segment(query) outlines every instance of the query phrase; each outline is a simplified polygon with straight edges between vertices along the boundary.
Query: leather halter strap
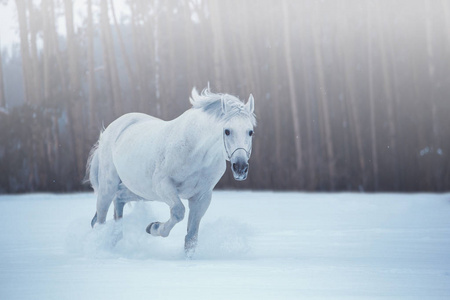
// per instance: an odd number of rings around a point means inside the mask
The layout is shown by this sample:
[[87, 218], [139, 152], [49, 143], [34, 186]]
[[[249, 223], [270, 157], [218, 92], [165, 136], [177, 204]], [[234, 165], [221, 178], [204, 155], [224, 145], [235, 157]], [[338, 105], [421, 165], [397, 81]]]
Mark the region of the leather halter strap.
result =
[[223, 139], [224, 147], [228, 157], [228, 161], [229, 159], [230, 161], [235, 152], [241, 149], [245, 151], [247, 156], [247, 159], [249, 159], [252, 151], [252, 145], [251, 145], [249, 150], [246, 149], [241, 147], [235, 149], [230, 156], [228, 149], [226, 145], [225, 138], [225, 133], [223, 133]]

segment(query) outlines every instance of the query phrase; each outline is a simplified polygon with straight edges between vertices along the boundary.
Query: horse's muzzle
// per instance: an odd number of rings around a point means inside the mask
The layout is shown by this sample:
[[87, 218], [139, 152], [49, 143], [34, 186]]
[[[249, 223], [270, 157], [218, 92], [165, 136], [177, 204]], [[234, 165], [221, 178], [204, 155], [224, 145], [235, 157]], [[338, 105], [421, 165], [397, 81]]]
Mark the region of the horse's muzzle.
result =
[[232, 163], [232, 169], [235, 180], [241, 181], [246, 179], [247, 178], [248, 170], [249, 166], [247, 162], [239, 160], [238, 162]]

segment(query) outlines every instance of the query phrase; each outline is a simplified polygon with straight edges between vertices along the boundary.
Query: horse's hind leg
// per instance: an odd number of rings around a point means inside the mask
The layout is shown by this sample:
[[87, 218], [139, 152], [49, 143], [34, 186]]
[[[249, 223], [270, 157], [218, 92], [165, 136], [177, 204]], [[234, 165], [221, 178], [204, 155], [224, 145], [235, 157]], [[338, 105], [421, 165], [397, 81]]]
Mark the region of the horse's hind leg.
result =
[[115, 193], [108, 192], [110, 193], [99, 193], [97, 197], [97, 206], [96, 219], [96, 223], [100, 223], [101, 224], [105, 223], [108, 210], [113, 200]]
[[114, 201], [114, 219], [117, 220], [121, 219], [123, 216], [123, 209], [126, 203], [127, 202], [121, 201]]
[[121, 182], [119, 186], [113, 201], [114, 205], [114, 219], [117, 220], [122, 218], [123, 216], [123, 209], [126, 203], [131, 202], [129, 201], [145, 200], [132, 192]]
[[92, 220], [93, 224], [98, 223], [103, 224], [106, 220], [107, 213], [112, 202], [116, 196], [116, 194], [119, 189], [120, 179], [117, 174], [115, 170], [104, 170], [107, 176], [101, 176], [104, 174], [100, 174], [99, 179], [99, 185], [97, 193], [97, 206], [96, 217]]
[[113, 201], [114, 205], [114, 219], [117, 220], [121, 219], [123, 216], [123, 210], [124, 206], [126, 203], [125, 190], [126, 189], [123, 184], [122, 182], [121, 184], [120, 182], [118, 191], [117, 191]]

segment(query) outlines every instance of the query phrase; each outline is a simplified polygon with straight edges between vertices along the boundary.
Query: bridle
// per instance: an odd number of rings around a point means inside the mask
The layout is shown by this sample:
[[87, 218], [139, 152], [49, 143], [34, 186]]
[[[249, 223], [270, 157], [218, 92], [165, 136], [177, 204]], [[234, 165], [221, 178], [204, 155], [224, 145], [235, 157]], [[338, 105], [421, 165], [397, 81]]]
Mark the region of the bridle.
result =
[[[224, 147], [228, 157], [228, 160], [232, 160], [231, 159], [235, 152], [241, 149], [245, 151], [248, 159], [250, 158], [252, 150], [252, 144], [250, 145], [250, 149], [241, 148], [236, 148], [230, 155], [226, 145], [225, 138], [225, 133], [223, 130], [222, 136], [223, 134], [223, 139]], [[242, 103], [240, 106], [236, 107], [238, 109], [234, 113], [230, 118], [235, 115], [241, 114], [240, 113], [243, 109], [244, 111], [244, 106]], [[226, 101], [224, 97], [226, 95], [222, 95], [221, 98], [222, 104], [225, 100]]]
[[245, 151], [247, 156], [247, 159], [249, 159], [251, 155], [252, 149], [252, 144], [251, 144], [249, 149], [248, 150], [244, 148], [240, 147], [241, 148], [236, 148], [230, 155], [228, 150], [227, 147], [225, 140], [225, 134], [223, 131], [223, 139], [224, 147], [228, 157], [228, 160], [232, 160], [231, 159], [235, 152], [241, 149]]

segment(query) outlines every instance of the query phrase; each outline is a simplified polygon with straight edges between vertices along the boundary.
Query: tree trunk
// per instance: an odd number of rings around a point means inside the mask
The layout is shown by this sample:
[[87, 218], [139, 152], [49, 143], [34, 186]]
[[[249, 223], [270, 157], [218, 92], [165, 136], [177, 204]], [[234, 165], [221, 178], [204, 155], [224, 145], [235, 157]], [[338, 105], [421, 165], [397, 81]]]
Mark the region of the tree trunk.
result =
[[[6, 102], [4, 86], [3, 71], [2, 51], [0, 50], [0, 108], [6, 108]], [[0, 48], [1, 50], [1, 42], [0, 44]]]
[[[267, 149], [261, 150], [261, 155], [258, 160], [272, 159], [274, 166], [283, 166], [283, 161], [286, 157], [283, 154], [283, 150], [284, 140], [282, 127], [283, 127], [282, 121], [283, 119], [280, 102], [275, 98], [278, 95], [279, 85], [278, 79], [280, 75], [280, 67], [277, 51], [270, 51], [270, 63], [269, 67], [270, 77], [270, 92], [268, 100], [273, 108], [273, 115], [271, 115], [273, 126], [274, 143], [271, 143], [270, 146], [274, 154], [275, 155], [267, 155]], [[273, 186], [278, 188], [281, 184], [278, 179], [281, 178], [286, 177], [286, 169], [277, 167], [270, 173], [271, 181], [267, 182]], [[270, 35], [275, 36], [278, 32], [276, 25], [278, 22], [276, 15], [272, 15], [267, 29]], [[272, 7], [270, 9], [272, 12], [278, 8]], [[262, 143], [262, 147], [267, 146]]]
[[149, 102], [147, 97], [149, 93], [148, 90], [148, 86], [145, 79], [146, 79], [145, 64], [143, 64], [142, 53], [143, 48], [142, 43], [143, 41], [139, 38], [142, 34], [140, 29], [137, 24], [138, 24], [140, 20], [140, 16], [137, 10], [136, 4], [130, 1], [129, 5], [131, 13], [131, 26], [132, 34], [133, 50], [133, 54], [134, 60], [136, 64], [136, 81], [136, 88], [138, 92], [139, 97], [138, 110], [144, 112], [148, 112]]
[[43, 59], [43, 79], [44, 83], [43, 88], [43, 101], [46, 102], [50, 99], [50, 58], [52, 53], [52, 49], [51, 44], [52, 40], [50, 30], [50, 25], [49, 23], [50, 19], [48, 11], [49, 7], [48, 0], [41, 0], [41, 8], [43, 24], [43, 49], [42, 53]]
[[[428, 67], [428, 78], [429, 82], [428, 85], [430, 88], [429, 94], [432, 124], [432, 150], [436, 151], [441, 148], [440, 133], [437, 100], [438, 96], [436, 92], [436, 74], [436, 67], [434, 63], [435, 59], [434, 40], [432, 19], [431, 5], [429, 0], [424, 0], [425, 8], [425, 19], [427, 59]], [[441, 180], [442, 174], [442, 167], [441, 160], [438, 155], [435, 155], [432, 163], [432, 173], [434, 184], [433, 189], [442, 190]]]
[[293, 63], [291, 49], [291, 37], [290, 30], [288, 6], [286, 0], [283, 0], [282, 4], [283, 8], [283, 47], [287, 74], [291, 115], [292, 119], [294, 132], [294, 141], [296, 157], [296, 170], [299, 171], [303, 169], [303, 157], [301, 145], [301, 138], [300, 124], [298, 116], [298, 110], [296, 88], [296, 84], [294, 76]]
[[380, 19], [380, 10], [378, 6], [377, 12], [378, 36], [379, 40], [378, 42], [381, 59], [381, 74], [383, 81], [383, 90], [385, 98], [385, 107], [387, 111], [388, 135], [388, 143], [387, 148], [385, 153], [390, 153], [386, 159], [388, 162], [390, 168], [392, 168], [390, 173], [394, 174], [393, 175], [393, 189], [398, 191], [398, 186], [399, 178], [397, 164], [397, 143], [396, 145], [397, 132], [395, 124], [395, 115], [391, 83], [392, 81], [388, 67], [387, 57], [386, 52], [386, 47], [382, 23]]
[[253, 66], [253, 62], [257, 57], [258, 53], [255, 52], [253, 43], [247, 43], [253, 38], [251, 37], [256, 35], [250, 30], [254, 29], [254, 26], [250, 26], [252, 22], [249, 22], [248, 15], [245, 14], [245, 11], [250, 11], [252, 10], [250, 1], [241, 1], [237, 0], [235, 6], [237, 10], [242, 6], [242, 15], [241, 19], [242, 23], [242, 28], [241, 39], [235, 47], [241, 50], [240, 56], [243, 58], [244, 74], [247, 83], [246, 87], [256, 93], [260, 87], [255, 83], [258, 82], [258, 72], [255, 71], [256, 68]]
[[[354, 131], [354, 137], [356, 141], [357, 158], [359, 169], [357, 173], [359, 176], [358, 184], [365, 189], [367, 184], [367, 174], [366, 167], [363, 144], [363, 136], [361, 132], [362, 126], [360, 121], [360, 117], [358, 113], [357, 91], [355, 82], [354, 69], [352, 66], [352, 58], [355, 54], [352, 47], [356, 44], [354, 40], [350, 42], [348, 39], [341, 37], [341, 54], [343, 59], [345, 84], [348, 90], [348, 102], [347, 109], [349, 111], [351, 123], [349, 125]], [[344, 25], [343, 29], [344, 33], [349, 32], [348, 23], [346, 19], [343, 24]]]
[[212, 83], [215, 89], [219, 91], [223, 91], [226, 87], [223, 74], [225, 73], [225, 62], [223, 38], [223, 33], [220, 6], [221, 1], [212, 1], [211, 4], [211, 25], [214, 30], [213, 40], [212, 43], [213, 47], [212, 49], [213, 63], [214, 79]]
[[[117, 35], [122, 56], [126, 69], [129, 80], [129, 85], [131, 94], [130, 96], [133, 102], [134, 101], [136, 100], [135, 91], [136, 91], [135, 84], [136, 86], [136, 81], [134, 73], [127, 53], [126, 50], [125, 45], [117, 19], [114, 6], [114, 1], [110, 0], [110, 5], [113, 19], [115, 28]], [[126, 102], [130, 102], [132, 101], [128, 101]]]
[[[400, 115], [403, 111], [401, 104], [401, 97], [410, 97], [403, 94], [400, 85], [401, 76], [398, 71], [398, 65], [397, 59], [400, 55], [399, 51], [395, 51], [394, 39], [397, 37], [392, 32], [385, 37], [388, 57], [386, 58], [391, 62], [387, 64], [392, 66], [392, 103], [392, 109], [395, 113], [392, 114], [394, 118], [392, 121], [395, 132], [394, 138], [395, 142], [395, 146], [392, 150], [395, 158], [395, 173], [397, 182], [394, 189], [399, 190], [401, 186], [405, 186], [404, 178], [405, 172], [404, 168], [408, 163], [405, 159], [404, 155], [399, 154], [403, 153], [408, 141], [404, 134], [401, 133], [405, 131], [404, 123], [401, 122]], [[388, 24], [387, 18], [383, 15], [381, 15], [382, 19], [381, 24]]]
[[75, 35], [73, 21], [73, 9], [71, 0], [65, 0], [64, 4], [65, 6], [66, 31], [67, 35], [67, 49], [69, 65], [69, 101], [68, 110], [70, 121], [70, 126], [72, 126], [73, 131], [75, 159], [76, 161], [76, 169], [78, 182], [80, 182], [83, 176], [85, 160], [84, 153], [84, 136], [85, 138], [84, 127], [83, 104], [81, 96], [79, 76], [77, 61], [77, 44], [75, 39]]
[[[186, 49], [186, 55], [185, 59], [186, 65], [186, 73], [188, 76], [187, 81], [188, 79], [188, 84], [190, 88], [197, 85], [200, 77], [199, 74], [198, 63], [198, 59], [196, 51], [196, 46], [194, 43], [193, 25], [191, 19], [191, 15], [190, 11], [187, 7], [183, 12], [183, 19], [185, 24], [184, 29], [184, 33]], [[215, 85], [216, 87], [215, 83], [211, 82], [214, 90]]]
[[154, 16], [153, 33], [152, 38], [153, 36], [154, 48], [154, 75], [155, 97], [157, 117], [161, 117], [160, 89], [160, 55], [159, 51], [160, 47], [159, 25], [160, 27], [159, 21], [160, 7], [159, 0], [154, 0]]
[[88, 0], [87, 5], [87, 49], [88, 69], [87, 76], [88, 86], [88, 90], [89, 124], [89, 128], [94, 132], [95, 114], [96, 107], [95, 104], [97, 91], [96, 93], [95, 69], [94, 52], [94, 28], [93, 21], [92, 4], [92, 0]]
[[[321, 48], [320, 42], [319, 31], [314, 25], [310, 25], [312, 26], [312, 30], [314, 54], [314, 59], [316, 67], [316, 73], [318, 84], [318, 94], [319, 110], [322, 116], [323, 128], [325, 137], [324, 142], [326, 146], [329, 187], [331, 191], [335, 189], [335, 183], [336, 177], [335, 166], [334, 149], [331, 131], [331, 127], [329, 113], [329, 103], [326, 89], [326, 85], [323, 66]], [[318, 5], [316, 2], [316, 10], [318, 13]]]
[[24, 91], [25, 102], [29, 103], [33, 103], [31, 88], [32, 81], [30, 69], [30, 57], [29, 53], [28, 32], [27, 19], [26, 15], [27, 13], [26, 0], [16, 0], [17, 13], [18, 17], [20, 36], [20, 48], [21, 54]]
[[[67, 95], [69, 93], [68, 82], [66, 75], [65, 69], [66, 67], [63, 63], [63, 56], [60, 49], [59, 44], [59, 39], [58, 34], [56, 28], [57, 19], [55, 15], [55, 9], [53, 0], [47, 0], [49, 5], [48, 15], [50, 20], [49, 25], [51, 40], [52, 40], [51, 45], [53, 53], [50, 57], [50, 59], [56, 58], [56, 65], [54, 70], [50, 70], [54, 72], [49, 75], [55, 80], [54, 84], [56, 87], [60, 87], [63, 95]], [[57, 91], [52, 91], [52, 97], [55, 97]], [[56, 75], [56, 67], [60, 73]], [[56, 101], [56, 98], [51, 100]]]
[[101, 3], [101, 13], [102, 35], [103, 44], [104, 62], [105, 63], [104, 68], [105, 74], [109, 80], [108, 89], [110, 89], [113, 100], [114, 118], [119, 116], [122, 112], [122, 103], [120, 87], [120, 81], [118, 75], [114, 52], [114, 47], [108, 12], [108, 2], [104, 0]]
[[378, 162], [377, 143], [377, 136], [375, 118], [374, 88], [373, 75], [373, 68], [372, 39], [371, 35], [372, 29], [371, 23], [372, 21], [370, 11], [369, 3], [367, 3], [367, 33], [368, 41], [367, 45], [368, 67], [369, 103], [371, 136], [371, 143], [373, 179], [373, 190], [376, 191], [378, 190], [379, 180]]
[[33, 95], [34, 101], [36, 105], [42, 104], [41, 78], [41, 74], [39, 66], [40, 64], [39, 60], [37, 44], [36, 39], [38, 33], [37, 29], [40, 28], [39, 19], [35, 17], [38, 15], [34, 8], [32, 3], [30, 3], [29, 11], [30, 33], [30, 40], [31, 62], [30, 60], [32, 81], [31, 91]]

